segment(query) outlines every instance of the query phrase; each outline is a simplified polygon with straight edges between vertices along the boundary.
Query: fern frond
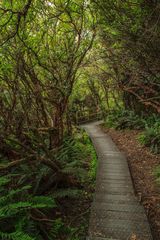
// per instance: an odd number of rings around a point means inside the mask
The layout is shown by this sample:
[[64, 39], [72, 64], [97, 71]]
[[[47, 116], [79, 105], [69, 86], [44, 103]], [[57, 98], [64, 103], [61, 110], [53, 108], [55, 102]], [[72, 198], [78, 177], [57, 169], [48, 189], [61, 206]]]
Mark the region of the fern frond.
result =
[[32, 237], [25, 233], [20, 231], [15, 231], [17, 232], [10, 233], [6, 233], [0, 232], [0, 236], [2, 240], [37, 240], [33, 237]]
[[12, 201], [14, 196], [25, 191], [30, 189], [31, 187], [32, 186], [29, 185], [25, 186], [19, 189], [13, 190], [11, 190], [7, 193], [9, 194], [1, 197], [0, 198], [0, 205], [2, 205], [2, 207], [5, 203], [5, 205], [8, 204], [9, 201]]
[[31, 209], [36, 208], [51, 208], [56, 206], [55, 202], [52, 198], [43, 196], [42, 197], [36, 196], [38, 197], [31, 197], [33, 198], [29, 201], [20, 201], [15, 203], [11, 203], [6, 206], [2, 207], [1, 206], [0, 213], [0, 218], [9, 217], [13, 216], [18, 213], [22, 212], [22, 211]]
[[[44, 204], [44, 207], [49, 208], [57, 207], [56, 206], [55, 200], [51, 197], [45, 196], [35, 196], [33, 197], [32, 198], [32, 203], [35, 207], [35, 205], [39, 205], [43, 206]], [[37, 208], [39, 208], [38, 206]]]
[[7, 184], [11, 181], [8, 177], [9, 176], [4, 176], [0, 177], [0, 187], [1, 187]]
[[77, 189], [59, 189], [61, 190], [56, 190], [58, 191], [54, 192], [53, 197], [56, 198], [62, 198], [66, 197], [77, 198], [82, 195], [82, 192], [84, 191]]
[[67, 167], [63, 169], [62, 172], [66, 174], [71, 174], [77, 177], [81, 177], [84, 178], [88, 175], [87, 174], [86, 170], [82, 168], [71, 167]]

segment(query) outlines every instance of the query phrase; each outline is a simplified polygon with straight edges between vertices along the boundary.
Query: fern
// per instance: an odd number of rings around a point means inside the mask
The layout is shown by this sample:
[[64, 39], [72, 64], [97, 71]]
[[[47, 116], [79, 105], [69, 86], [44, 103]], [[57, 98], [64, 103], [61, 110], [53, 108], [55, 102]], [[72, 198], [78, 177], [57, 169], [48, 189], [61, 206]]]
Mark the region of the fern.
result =
[[[9, 190], [9, 186], [7, 185], [11, 182], [11, 178], [8, 174], [8, 176], [0, 177], [0, 188], [1, 192], [0, 203], [0, 235], [1, 239], [8, 240], [36, 240], [35, 235], [38, 235], [36, 234], [32, 235], [28, 228], [30, 225], [30, 221], [32, 221], [30, 217], [30, 213], [32, 209], [43, 209], [56, 207], [55, 201], [52, 197], [44, 196], [33, 196], [30, 192], [29, 194], [29, 190], [31, 190], [31, 186], [29, 185], [23, 186], [16, 189], [13, 189]], [[37, 231], [38, 233], [38, 228], [35, 232]]]
[[[34, 206], [38, 205], [36, 206], [44, 205], [44, 207], [51, 208], [56, 207], [56, 205], [55, 201], [52, 197], [42, 196], [35, 196], [31, 198], [32, 203]], [[38, 207], [36, 207], [36, 208], [40, 208]]]
[[150, 126], [146, 124], [145, 131], [141, 134], [139, 135], [138, 139], [140, 143], [148, 147], [150, 147], [151, 151], [157, 154], [160, 153], [160, 121], [153, 123], [153, 126], [150, 127]]
[[1, 177], [0, 178], [0, 187], [1, 187], [7, 184], [11, 181], [7, 176], [3, 176]]
[[37, 240], [33, 237], [32, 237], [25, 233], [20, 231], [15, 231], [17, 232], [10, 233], [6, 233], [0, 232], [0, 236], [2, 240]]
[[68, 188], [70, 189], [60, 189], [54, 192], [53, 194], [54, 198], [62, 198], [66, 197], [77, 198], [81, 196], [83, 192], [82, 190], [76, 189], [72, 189]]
[[156, 167], [154, 171], [154, 175], [155, 175], [158, 182], [160, 183], [160, 166]]
[[117, 129], [143, 129], [145, 124], [143, 119], [137, 115], [132, 111], [125, 110], [123, 109], [119, 109], [121, 110], [112, 111], [107, 115], [107, 119], [106, 120], [105, 125], [110, 128], [111, 127]]
[[[76, 231], [65, 226], [63, 222], [59, 220], [55, 221], [51, 220], [47, 226], [38, 220], [33, 220], [38, 218], [41, 211], [42, 213], [42, 217], [47, 214], [47, 208], [56, 208], [55, 198], [57, 199], [66, 197], [73, 198], [78, 198], [85, 192], [80, 189], [71, 188], [54, 190], [52, 197], [44, 196], [35, 196], [44, 176], [48, 176], [50, 170], [48, 167], [44, 167], [39, 163], [31, 169], [29, 165], [22, 164], [19, 168], [14, 169], [13, 174], [0, 177], [0, 190], [1, 194], [0, 199], [0, 239], [9, 240], [43, 240], [45, 235], [47, 239], [58, 239], [59, 235], [63, 237], [65, 235], [67, 236]], [[77, 180], [82, 183], [87, 177], [87, 172], [84, 168], [84, 160], [89, 157], [90, 162], [91, 153], [88, 147], [88, 137], [85, 136], [84, 142], [81, 138], [76, 138], [66, 137], [60, 149], [56, 154], [56, 159], [59, 163], [61, 170], [61, 174], [71, 176], [70, 180], [77, 184]], [[50, 224], [53, 222], [53, 226]]]

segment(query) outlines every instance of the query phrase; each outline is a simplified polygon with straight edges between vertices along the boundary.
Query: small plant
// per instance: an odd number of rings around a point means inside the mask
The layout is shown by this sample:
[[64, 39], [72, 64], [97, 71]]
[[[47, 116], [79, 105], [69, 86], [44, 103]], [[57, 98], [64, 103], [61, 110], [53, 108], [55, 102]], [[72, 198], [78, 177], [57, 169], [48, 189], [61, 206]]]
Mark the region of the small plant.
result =
[[85, 181], [85, 179], [87, 176], [87, 172], [84, 168], [83, 166], [87, 156], [87, 150], [85, 145], [79, 139], [66, 136], [60, 149], [57, 154], [57, 157], [56, 157], [60, 164], [62, 169], [62, 173], [67, 174], [74, 177], [79, 181]]
[[62, 239], [67, 236], [67, 239], [65, 240], [79, 240], [79, 239], [78, 235], [77, 237], [78, 229], [70, 226], [66, 226], [61, 218], [59, 218], [55, 220], [51, 231], [52, 231], [52, 235], [54, 238], [55, 239], [60, 239], [58, 238]]
[[27, 186], [18, 187], [18, 188], [14, 186], [12, 180], [11, 175], [9, 175], [0, 177], [0, 190], [1, 194], [0, 201], [0, 236], [2, 240], [32, 240], [41, 239], [38, 228], [37, 224], [34, 220], [34, 210], [39, 209], [53, 208], [56, 206], [55, 201], [51, 197], [43, 196], [33, 196], [30, 192], [31, 186], [27, 185]]
[[[80, 141], [83, 145], [82, 151], [83, 153], [82, 152], [83, 157], [87, 158], [89, 155], [90, 160], [89, 169], [89, 177], [93, 182], [96, 178], [97, 164], [97, 155], [90, 138], [89, 137], [85, 131], [81, 131], [81, 136], [83, 136], [79, 139]], [[84, 155], [85, 153], [85, 157]]]
[[155, 176], [157, 181], [160, 183], [160, 166], [159, 166], [155, 168], [154, 173]]
[[95, 150], [88, 135], [83, 131], [81, 130], [75, 134], [75, 138], [67, 137], [65, 138], [62, 146], [59, 152], [58, 153], [57, 158], [60, 162], [63, 167], [62, 170], [63, 173], [69, 173], [74, 176], [80, 181], [81, 181], [85, 182], [88, 176], [87, 175], [87, 169], [85, 169], [86, 161], [87, 158], [89, 158], [90, 163], [90, 168], [89, 173], [90, 177], [94, 179], [96, 174], [97, 158]]
[[119, 110], [113, 111], [109, 113], [106, 120], [105, 125], [110, 128], [121, 129], [143, 129], [145, 124], [144, 125], [144, 120], [133, 112], [134, 111], [130, 111], [121, 109]]
[[151, 151], [157, 154], [160, 153], [160, 117], [155, 114], [154, 114], [150, 116], [140, 117], [133, 112], [133, 111], [124, 110], [120, 110], [113, 111], [108, 114], [108, 115], [105, 123], [106, 127], [118, 129], [134, 129], [138, 130], [143, 129], [144, 131], [138, 137], [139, 142], [143, 145], [150, 147]]
[[95, 150], [92, 144], [90, 142], [89, 150], [90, 148], [91, 160], [89, 174], [89, 176], [92, 181], [95, 181], [96, 177], [97, 167], [97, 155]]
[[146, 145], [147, 142], [145, 133], [144, 132], [140, 134], [139, 133], [138, 140], [142, 145]]
[[142, 144], [148, 147], [150, 147], [151, 151], [157, 154], [160, 153], [160, 121], [156, 121], [153, 125], [152, 127], [147, 125], [146, 123], [145, 130], [142, 134], [139, 135], [138, 139], [140, 142]]

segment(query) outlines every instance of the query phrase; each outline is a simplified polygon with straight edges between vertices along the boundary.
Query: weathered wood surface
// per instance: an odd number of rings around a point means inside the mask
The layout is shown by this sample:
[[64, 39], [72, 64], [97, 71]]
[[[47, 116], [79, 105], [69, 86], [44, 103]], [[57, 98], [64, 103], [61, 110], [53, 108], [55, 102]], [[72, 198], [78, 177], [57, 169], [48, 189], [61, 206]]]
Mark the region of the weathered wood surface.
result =
[[90, 219], [89, 232], [88, 240], [127, 240], [131, 239], [138, 240], [152, 240], [152, 237], [148, 220], [143, 207], [137, 199], [135, 195], [130, 173], [125, 155], [118, 150], [117, 146], [113, 143], [112, 139], [99, 128], [98, 123], [91, 123], [83, 125], [83, 126], [90, 136], [92, 140], [96, 150], [98, 157], [98, 165], [96, 185], [96, 190], [92, 206]]

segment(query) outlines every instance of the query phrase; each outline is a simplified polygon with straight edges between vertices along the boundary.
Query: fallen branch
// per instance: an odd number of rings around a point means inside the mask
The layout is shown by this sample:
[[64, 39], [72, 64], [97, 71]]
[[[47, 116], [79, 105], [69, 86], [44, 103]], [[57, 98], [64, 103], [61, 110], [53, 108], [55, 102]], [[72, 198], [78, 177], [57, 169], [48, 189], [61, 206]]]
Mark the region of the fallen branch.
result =
[[[60, 170], [60, 168], [52, 161], [48, 159], [46, 159], [43, 157], [37, 157], [35, 160], [34, 157], [36, 156], [32, 155], [30, 156], [26, 157], [28, 158], [24, 158], [17, 160], [15, 160], [10, 163], [4, 165], [0, 165], [0, 171], [5, 170], [9, 170], [14, 167], [19, 166], [19, 165], [28, 161], [30, 162], [33, 161], [38, 160], [38, 161], [52, 169], [54, 171], [59, 172]], [[32, 159], [29, 158], [33, 157], [32, 158]]]
[[27, 162], [25, 161], [29, 159], [23, 158], [23, 159], [12, 161], [12, 162], [5, 165], [0, 165], [0, 171], [3, 170], [9, 170], [13, 167], [15, 167], [21, 164], [22, 163]]

